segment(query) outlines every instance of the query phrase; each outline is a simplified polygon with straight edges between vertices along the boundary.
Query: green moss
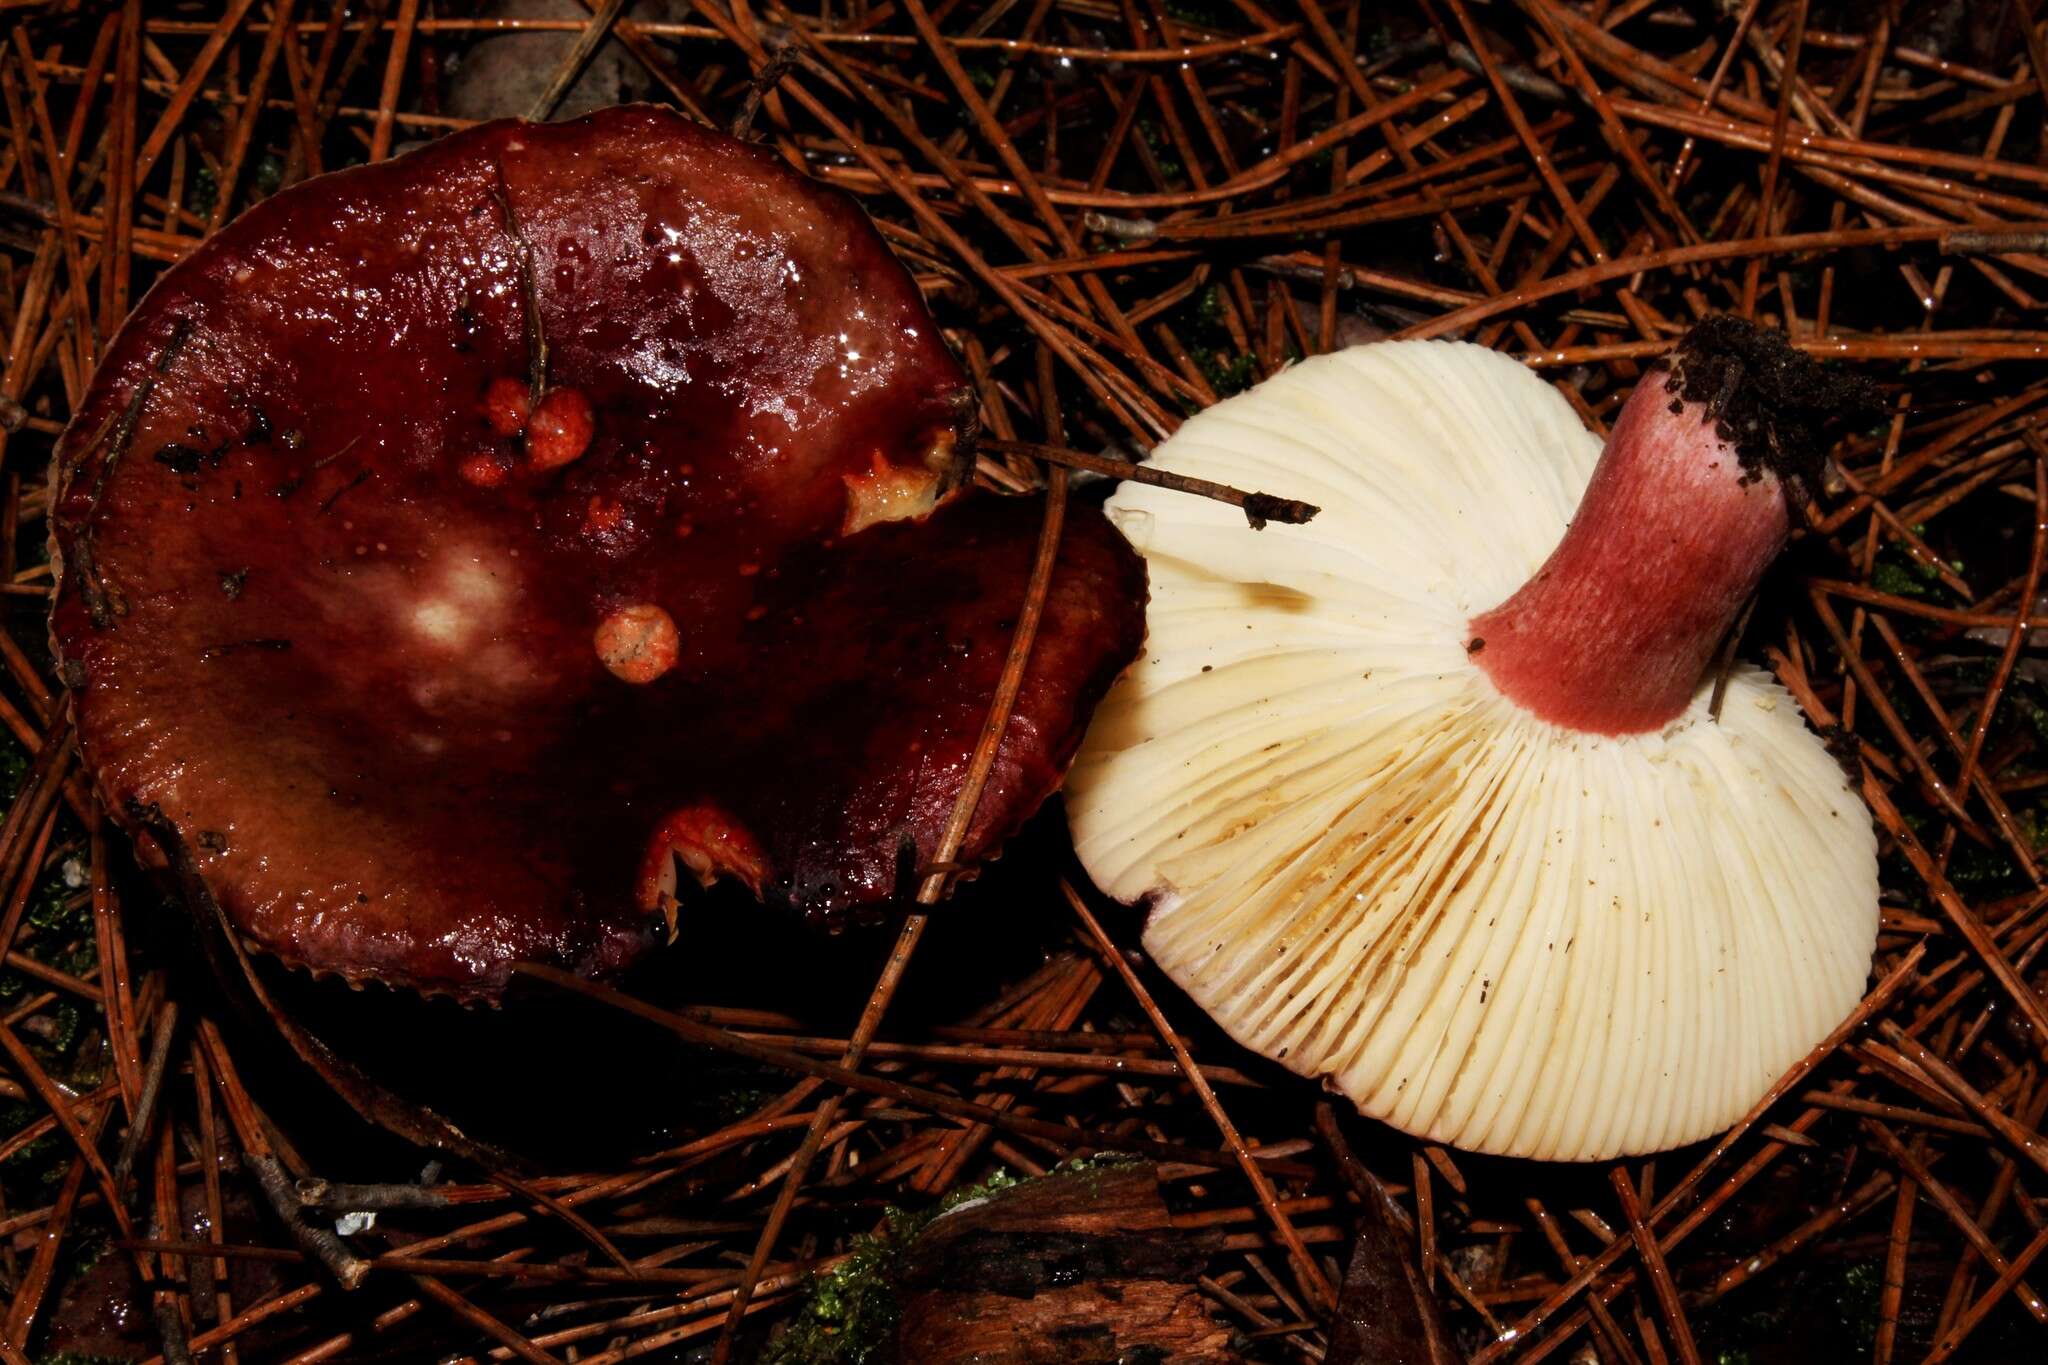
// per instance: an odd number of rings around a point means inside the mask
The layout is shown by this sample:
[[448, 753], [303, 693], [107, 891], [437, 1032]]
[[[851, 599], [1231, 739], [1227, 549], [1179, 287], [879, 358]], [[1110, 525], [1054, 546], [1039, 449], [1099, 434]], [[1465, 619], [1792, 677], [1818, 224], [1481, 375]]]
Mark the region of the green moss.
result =
[[[1931, 597], [1940, 576], [1935, 568], [1894, 545], [1885, 545], [1873, 567], [1872, 586], [1894, 595], [1924, 598]], [[1964, 560], [1957, 558], [1947, 561], [1947, 567], [1959, 575], [1965, 572]], [[1928, 527], [1923, 523], [1916, 523], [1909, 528], [1915, 536], [1925, 537]]]
[[[858, 1238], [846, 1259], [811, 1283], [799, 1313], [770, 1344], [764, 1356], [764, 1365], [857, 1365], [886, 1359], [899, 1313], [892, 1286], [893, 1273], [910, 1234], [901, 1230], [914, 1216], [891, 1209], [880, 1232]], [[916, 1218], [919, 1228], [928, 1219]]]
[[0, 1134], [10, 1135], [18, 1131], [39, 1116], [42, 1111], [26, 1102], [9, 1099], [0, 1099]]
[[49, 1013], [54, 1026], [49, 1036], [49, 1045], [59, 1053], [68, 1053], [77, 1041], [83, 1021], [82, 1013], [77, 1005], [69, 1001], [63, 1001], [54, 1006]]
[[1225, 322], [1223, 300], [1218, 286], [1211, 285], [1195, 295], [1190, 305], [1183, 306], [1181, 335], [1190, 357], [1219, 397], [1228, 397], [1249, 387], [1256, 378], [1256, 359], [1252, 354], [1238, 350]]
[[194, 170], [185, 195], [184, 205], [187, 211], [202, 219], [210, 217], [218, 197], [218, 187], [216, 179], [210, 168], [202, 165]]
[[1849, 1340], [1844, 1345], [1849, 1352], [1856, 1355], [1866, 1354], [1873, 1348], [1880, 1319], [1883, 1276], [1881, 1265], [1876, 1260], [1849, 1264], [1840, 1271], [1836, 1295], [1836, 1311], [1842, 1327]]
[[1255, 361], [1253, 355], [1242, 353], [1231, 357], [1227, 363], [1219, 363], [1213, 352], [1201, 361], [1205, 377], [1220, 396], [1227, 397], [1242, 391], [1250, 386], [1255, 376]]
[[1139, 119], [1136, 127], [1163, 179], [1170, 185], [1183, 179], [1186, 168], [1179, 158], [1177, 148], [1150, 120]]
[[282, 183], [285, 168], [283, 159], [275, 153], [265, 152], [254, 164], [251, 174], [252, 181], [259, 195], [265, 197], [275, 193]]
[[0, 737], [0, 802], [12, 802], [19, 793], [31, 763], [31, 757], [25, 747], [10, 736]]
[[1879, 556], [1873, 568], [1872, 586], [1889, 595], [1924, 599], [1930, 597], [1938, 576], [1933, 568], [1902, 552], [1887, 548]]
[[63, 870], [59, 868], [46, 872], [37, 885], [26, 913], [29, 923], [41, 932], [60, 932], [84, 927], [90, 912], [90, 896], [77, 896], [76, 890], [66, 882]]
[[[90, 892], [85, 889], [86, 873], [81, 859], [70, 857], [45, 871], [31, 896], [25, 919], [36, 932], [24, 941], [23, 950], [33, 957], [73, 976], [90, 977], [98, 968]], [[0, 995], [11, 994], [4, 983], [12, 979], [12, 973], [0, 977]]]
[[2018, 712], [2033, 731], [2037, 740], [2048, 745], [2048, 707], [2043, 706], [2023, 690], [2016, 689], [2013, 696], [2013, 704]]
[[1702, 1314], [1696, 1323], [1704, 1358], [1722, 1365], [1759, 1365], [1765, 1361], [1866, 1359], [1873, 1348], [1881, 1315], [1883, 1272], [1880, 1260], [1814, 1262], [1751, 1285]]
[[983, 92], [993, 92], [1004, 65], [1001, 61], [993, 59], [970, 60], [962, 62], [971, 84]]
[[735, 1123], [754, 1115], [775, 1097], [775, 1093], [761, 1086], [735, 1085], [717, 1093], [715, 1097], [715, 1111], [719, 1125]]
[[[1094, 1177], [1105, 1171], [1124, 1168], [1138, 1163], [1143, 1159], [1132, 1154], [1115, 1152], [1101, 1152], [1089, 1156], [1069, 1158], [1048, 1172], [1048, 1176], [1073, 1176]], [[1083, 1179], [1084, 1188], [1094, 1189], [1096, 1182], [1091, 1179]]]
[[689, 1098], [675, 1118], [680, 1125], [692, 1131], [708, 1131], [752, 1116], [784, 1090], [782, 1074], [729, 1055], [707, 1051], [690, 1053], [671, 1075], [668, 1082]]
[[1958, 889], [1969, 893], [1985, 894], [2007, 889], [2016, 889], [2021, 877], [2019, 868], [2010, 855], [1998, 847], [1981, 847], [1959, 841], [1952, 855], [1947, 871], [1948, 880]]
[[[63, 1134], [52, 1131], [10, 1154], [0, 1168], [13, 1191], [24, 1192], [40, 1201], [52, 1196], [69, 1168], [72, 1150]], [[0, 1134], [13, 1135], [44, 1115], [40, 1107], [17, 1101], [0, 1101]]]

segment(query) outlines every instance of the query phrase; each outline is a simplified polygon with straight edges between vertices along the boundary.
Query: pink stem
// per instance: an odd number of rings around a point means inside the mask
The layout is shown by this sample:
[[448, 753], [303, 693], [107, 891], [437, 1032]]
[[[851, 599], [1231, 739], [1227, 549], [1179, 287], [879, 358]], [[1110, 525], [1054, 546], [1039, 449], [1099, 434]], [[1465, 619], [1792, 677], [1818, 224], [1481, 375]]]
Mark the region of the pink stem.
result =
[[1466, 647], [1502, 693], [1542, 719], [1577, 730], [1614, 735], [1656, 730], [1683, 714], [1736, 616], [1787, 539], [1790, 521], [1783, 483], [1769, 470], [1745, 471], [1701, 401], [1679, 401], [1661, 372], [1647, 375], [1623, 408], [1572, 523], [1544, 566], [1506, 602], [1472, 619]]

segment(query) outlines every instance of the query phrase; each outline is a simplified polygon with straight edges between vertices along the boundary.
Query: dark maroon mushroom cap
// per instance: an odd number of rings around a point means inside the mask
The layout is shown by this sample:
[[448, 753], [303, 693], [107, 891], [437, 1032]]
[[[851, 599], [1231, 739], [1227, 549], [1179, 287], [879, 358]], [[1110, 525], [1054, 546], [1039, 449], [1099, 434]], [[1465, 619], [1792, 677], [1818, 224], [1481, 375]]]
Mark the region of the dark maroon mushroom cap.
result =
[[[246, 940], [298, 966], [472, 998], [494, 996], [522, 958], [602, 973], [654, 942], [672, 885], [728, 875], [766, 898], [825, 918], [907, 898], [954, 805], [1024, 597], [1042, 510], [1038, 500], [959, 494], [969, 389], [907, 275], [854, 204], [757, 149], [651, 108], [625, 108], [558, 125], [490, 123], [396, 160], [312, 180], [253, 209], [163, 278], [120, 332], [62, 444], [54, 536], [64, 564], [52, 623], [89, 765], [112, 810], [207, 894]], [[1144, 570], [1097, 511], [1077, 506], [1068, 520], [1038, 647], [961, 861], [984, 859], [1056, 788], [1093, 704], [1141, 643]]]

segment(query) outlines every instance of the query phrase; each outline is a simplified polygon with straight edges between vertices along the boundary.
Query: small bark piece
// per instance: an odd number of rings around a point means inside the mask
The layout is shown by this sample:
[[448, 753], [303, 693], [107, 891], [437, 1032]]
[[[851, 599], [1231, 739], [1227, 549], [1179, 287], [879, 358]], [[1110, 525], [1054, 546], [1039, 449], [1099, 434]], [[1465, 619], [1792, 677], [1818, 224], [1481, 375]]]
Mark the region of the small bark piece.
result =
[[1451, 1344], [1435, 1303], [1402, 1241], [1382, 1218], [1366, 1213], [1344, 1277], [1327, 1365], [1457, 1365], [1463, 1358]]
[[1135, 1164], [1059, 1172], [957, 1207], [933, 1222], [907, 1251], [901, 1275], [902, 1312], [896, 1358], [931, 1365], [970, 1361], [983, 1365], [1088, 1365], [1134, 1359], [1189, 1365], [1229, 1365], [1240, 1360], [1230, 1327], [1216, 1321], [1194, 1280], [1216, 1248], [1216, 1238], [1173, 1229], [1153, 1166]]
[[1335, 1120], [1335, 1113], [1327, 1104], [1320, 1107], [1316, 1124], [1360, 1202], [1357, 1237], [1342, 1285], [1326, 1365], [1463, 1365], [1464, 1357], [1452, 1343], [1433, 1292], [1421, 1274], [1413, 1248], [1413, 1231], [1376, 1176], [1356, 1157]]

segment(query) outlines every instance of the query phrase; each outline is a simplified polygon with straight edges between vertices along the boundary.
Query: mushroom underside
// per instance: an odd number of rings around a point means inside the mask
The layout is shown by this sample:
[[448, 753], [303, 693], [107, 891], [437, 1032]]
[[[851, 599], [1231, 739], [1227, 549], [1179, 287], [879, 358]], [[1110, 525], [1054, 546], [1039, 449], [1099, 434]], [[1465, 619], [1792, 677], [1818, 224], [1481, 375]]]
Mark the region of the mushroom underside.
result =
[[1105, 892], [1152, 906], [1144, 944], [1163, 969], [1239, 1041], [1347, 1095], [1365, 1113], [1431, 1139], [1475, 1150], [1558, 1159], [1592, 1159], [1675, 1146], [1727, 1127], [1856, 1003], [1877, 929], [1875, 841], [1868, 815], [1790, 697], [1763, 673], [1738, 666], [1716, 722], [1703, 690], [1675, 722], [1649, 733], [1599, 736], [1543, 722], [1500, 694], [1468, 649], [1467, 622], [1530, 578], [1565, 531], [1601, 448], [1560, 397], [1517, 363], [1475, 347], [1401, 342], [1311, 360], [1189, 423], [1158, 455], [1168, 469], [1245, 486], [1281, 483], [1325, 509], [1311, 526], [1250, 538], [1217, 511], [1127, 484], [1109, 508], [1148, 561], [1153, 598], [1146, 654], [1102, 706], [1069, 782], [1067, 805], [1081, 859]]

